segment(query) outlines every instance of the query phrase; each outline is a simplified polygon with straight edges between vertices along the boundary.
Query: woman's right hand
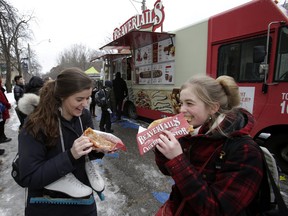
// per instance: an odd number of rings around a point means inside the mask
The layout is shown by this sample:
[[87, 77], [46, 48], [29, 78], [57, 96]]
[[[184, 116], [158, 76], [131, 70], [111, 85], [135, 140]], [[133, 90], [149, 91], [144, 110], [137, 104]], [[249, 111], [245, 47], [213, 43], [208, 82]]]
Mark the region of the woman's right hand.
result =
[[80, 157], [89, 153], [92, 151], [92, 147], [93, 145], [90, 141], [88, 137], [82, 136], [75, 140], [71, 149], [71, 152], [73, 156], [75, 159], [79, 159]]
[[173, 134], [170, 131], [164, 130], [162, 135], [161, 133], [159, 137], [159, 142], [156, 146], [156, 147], [166, 158], [171, 160], [172, 159], [183, 153], [183, 151], [180, 144]]

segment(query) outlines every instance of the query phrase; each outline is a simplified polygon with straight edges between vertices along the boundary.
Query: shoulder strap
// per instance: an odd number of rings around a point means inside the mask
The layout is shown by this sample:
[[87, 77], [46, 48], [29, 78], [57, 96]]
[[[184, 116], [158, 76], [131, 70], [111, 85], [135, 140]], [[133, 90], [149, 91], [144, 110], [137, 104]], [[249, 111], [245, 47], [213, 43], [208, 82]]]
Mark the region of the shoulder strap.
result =
[[[229, 150], [231, 150], [231, 146], [234, 147], [238, 145], [240, 143], [244, 141], [251, 143], [254, 142], [251, 136], [246, 135], [244, 136], [232, 138], [227, 138], [224, 144], [218, 160], [216, 162], [216, 169], [221, 169], [222, 167], [222, 163], [224, 163], [228, 154], [230, 154]], [[233, 145], [227, 144], [233, 141], [234, 142]]]
[[278, 209], [280, 214], [281, 212], [281, 215], [288, 215], [288, 209], [279, 190], [279, 189], [276, 184], [270, 170], [265, 158], [264, 153], [262, 153], [263, 155], [265, 168], [267, 172], [269, 180], [273, 190], [276, 202], [278, 205]]

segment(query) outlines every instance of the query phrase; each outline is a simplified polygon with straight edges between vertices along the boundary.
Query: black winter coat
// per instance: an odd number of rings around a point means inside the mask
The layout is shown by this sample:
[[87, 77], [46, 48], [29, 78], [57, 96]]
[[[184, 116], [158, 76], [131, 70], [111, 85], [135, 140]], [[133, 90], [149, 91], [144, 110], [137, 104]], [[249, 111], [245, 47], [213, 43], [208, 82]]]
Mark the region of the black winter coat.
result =
[[24, 85], [16, 84], [14, 87], [13, 91], [14, 95], [14, 98], [17, 103], [19, 99], [23, 96], [24, 92]]
[[[45, 144], [45, 137], [42, 135], [41, 141], [37, 141], [32, 135], [27, 133], [25, 127], [20, 133], [18, 139], [19, 143], [18, 147], [19, 151], [20, 177], [28, 189], [27, 206], [25, 211], [27, 215], [31, 216], [60, 215], [78, 216], [85, 215], [97, 215], [95, 202], [90, 205], [78, 205], [52, 204], [38, 203], [30, 204], [30, 197], [44, 197], [47, 191], [44, 187], [49, 184], [59, 179], [68, 173], [72, 172], [76, 178], [86, 185], [91, 186], [85, 171], [85, 158], [84, 156], [77, 160], [73, 158], [70, 152], [70, 148], [72, 147], [74, 140], [82, 135], [82, 131], [79, 119], [78, 117], [74, 117], [70, 122], [61, 117], [61, 124], [66, 152], [62, 151], [60, 136], [55, 147], [48, 149]], [[81, 118], [84, 130], [89, 127], [93, 128], [93, 124], [90, 113], [87, 109], [84, 109]], [[102, 158], [104, 154], [93, 151], [89, 154], [90, 159]], [[54, 197], [62, 198], [63, 194], [54, 194]]]
[[127, 84], [126, 83], [124, 79], [122, 78], [116, 77], [113, 81], [113, 86], [114, 94], [116, 101], [123, 100], [128, 94]]

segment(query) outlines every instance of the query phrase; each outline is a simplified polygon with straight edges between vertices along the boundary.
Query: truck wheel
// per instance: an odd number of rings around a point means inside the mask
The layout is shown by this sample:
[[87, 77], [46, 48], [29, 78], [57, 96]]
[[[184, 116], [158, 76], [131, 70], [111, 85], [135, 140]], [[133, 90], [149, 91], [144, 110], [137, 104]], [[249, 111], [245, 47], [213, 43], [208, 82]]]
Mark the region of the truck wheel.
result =
[[133, 103], [129, 103], [127, 107], [127, 113], [128, 117], [133, 119], [137, 119], [138, 116], [136, 112], [136, 108], [134, 104]]
[[270, 137], [268, 139], [264, 144], [264, 145], [274, 156], [280, 168], [284, 173], [288, 174], [288, 139], [287, 135], [281, 134], [276, 134], [278, 135], [273, 135]]

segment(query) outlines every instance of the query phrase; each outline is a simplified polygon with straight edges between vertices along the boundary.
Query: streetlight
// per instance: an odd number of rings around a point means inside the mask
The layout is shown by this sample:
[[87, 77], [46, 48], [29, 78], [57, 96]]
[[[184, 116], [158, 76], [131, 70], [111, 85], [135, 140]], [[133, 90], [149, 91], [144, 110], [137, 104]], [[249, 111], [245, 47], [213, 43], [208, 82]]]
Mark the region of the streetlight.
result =
[[[144, 10], [146, 10], [146, 3], [145, 5], [146, 1], [146, 0], [139, 1], [133, 0], [133, 1], [138, 3], [142, 3], [141, 9], [143, 13]], [[131, 1], [131, 0], [130, 1], [134, 7], [137, 12], [138, 13], [139, 13], [137, 9], [136, 9], [134, 5]]]

